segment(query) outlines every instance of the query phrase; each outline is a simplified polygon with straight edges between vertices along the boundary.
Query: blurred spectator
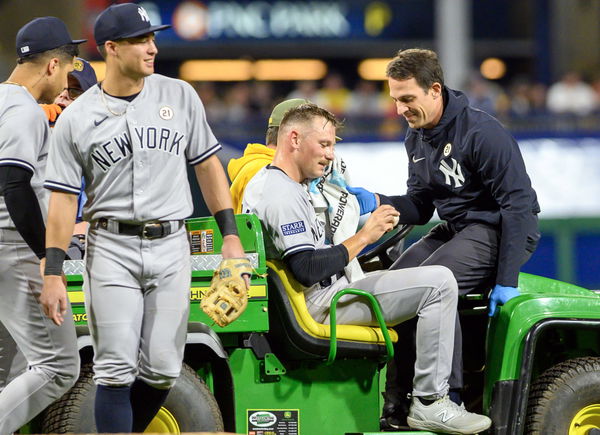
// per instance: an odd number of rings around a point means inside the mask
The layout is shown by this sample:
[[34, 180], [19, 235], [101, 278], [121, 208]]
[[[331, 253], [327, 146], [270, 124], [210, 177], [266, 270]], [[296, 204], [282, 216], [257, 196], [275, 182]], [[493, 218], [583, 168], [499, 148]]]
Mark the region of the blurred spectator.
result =
[[209, 122], [217, 122], [222, 120], [226, 114], [226, 109], [223, 102], [219, 98], [215, 85], [211, 82], [193, 82], [192, 84], [205, 107], [207, 118]]
[[308, 100], [312, 102], [316, 101], [318, 89], [317, 85], [315, 81], [308, 80], [306, 81], [299, 81], [295, 83], [295, 89], [287, 95], [287, 99], [304, 99]]
[[591, 86], [595, 93], [596, 101], [596, 110], [600, 109], [600, 75], [594, 78], [591, 84]]
[[[376, 82], [372, 81], [360, 80], [355, 88], [351, 93], [347, 111], [348, 115], [372, 117], [384, 115], [385, 110], [385, 104], [382, 100], [382, 94]], [[386, 99], [390, 99], [388, 95]]]
[[547, 88], [543, 83], [535, 83], [530, 87], [529, 94], [529, 98], [531, 106], [530, 111], [531, 114], [539, 114], [546, 113]]
[[493, 88], [490, 82], [484, 79], [479, 74], [473, 74], [468, 81], [465, 91], [471, 105], [472, 106], [485, 112], [492, 115], [496, 115], [496, 100], [500, 92], [499, 92]]
[[275, 100], [272, 82], [264, 81], [257, 81], [252, 84], [250, 99], [250, 110], [252, 111], [252, 115], [264, 119], [270, 114], [273, 106], [273, 101]]
[[350, 91], [345, 86], [342, 76], [338, 73], [331, 73], [323, 80], [323, 86], [317, 93], [315, 104], [327, 109], [337, 115], [343, 115], [348, 110], [350, 99]]
[[515, 116], [525, 116], [529, 114], [532, 109], [532, 101], [530, 101], [530, 94], [531, 84], [524, 80], [517, 80], [510, 86], [509, 91], [510, 110], [509, 111], [510, 115]]
[[250, 113], [250, 99], [251, 93], [249, 84], [245, 82], [238, 82], [229, 87], [225, 96], [225, 116], [229, 122], [238, 122], [246, 120]]
[[551, 112], [565, 114], [587, 115], [595, 109], [597, 105], [597, 98], [593, 88], [582, 80], [580, 74], [574, 71], [570, 71], [565, 74], [560, 81], [554, 84], [548, 89], [547, 100], [547, 107]]

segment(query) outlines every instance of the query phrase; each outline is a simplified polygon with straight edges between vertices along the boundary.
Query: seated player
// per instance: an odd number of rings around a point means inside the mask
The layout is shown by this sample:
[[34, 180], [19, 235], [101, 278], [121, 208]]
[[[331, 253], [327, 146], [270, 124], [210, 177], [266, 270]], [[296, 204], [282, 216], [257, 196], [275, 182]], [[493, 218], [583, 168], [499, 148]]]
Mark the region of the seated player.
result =
[[[243, 212], [256, 214], [263, 225], [268, 258], [283, 260], [297, 281], [306, 287], [305, 294], [308, 310], [318, 322], [329, 323], [329, 302], [338, 291], [347, 288], [359, 288], [373, 294], [381, 306], [386, 325], [393, 326], [418, 315], [417, 338], [417, 352], [411, 409], [407, 421], [412, 428], [442, 432], [468, 434], [481, 432], [492, 424], [488, 417], [471, 413], [448, 399], [448, 379], [450, 375], [457, 299], [457, 284], [450, 270], [442, 266], [431, 266], [409, 269], [377, 272], [355, 281], [349, 280], [343, 269], [365, 246], [376, 241], [387, 231], [391, 230], [399, 214], [389, 204], [377, 208], [358, 232], [340, 244], [326, 243], [324, 225], [317, 217], [302, 182], [320, 177], [333, 159], [338, 121], [331, 113], [312, 104], [304, 104], [286, 111], [279, 128], [276, 152], [272, 163], [259, 171], [246, 188], [243, 200]], [[377, 325], [376, 320], [367, 302], [354, 295], [348, 295], [341, 298], [337, 313], [339, 322], [344, 324]]]

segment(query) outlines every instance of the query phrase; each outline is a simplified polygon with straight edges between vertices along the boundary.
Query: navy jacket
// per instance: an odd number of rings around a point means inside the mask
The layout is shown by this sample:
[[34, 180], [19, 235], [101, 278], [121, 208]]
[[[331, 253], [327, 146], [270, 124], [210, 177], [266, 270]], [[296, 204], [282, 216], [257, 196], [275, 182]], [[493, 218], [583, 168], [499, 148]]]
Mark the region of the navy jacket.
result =
[[537, 224], [537, 215], [540, 210], [536, 194], [532, 187], [518, 146], [515, 140], [493, 116], [469, 106], [468, 98], [461, 92], [445, 88], [443, 93], [445, 108], [439, 123], [432, 129], [409, 129], [406, 136], [405, 145], [409, 161], [409, 174], [407, 195], [386, 198], [382, 196], [382, 203], [391, 203], [399, 210], [401, 223], [418, 224], [427, 224], [436, 208], [440, 218], [447, 221], [458, 231], [472, 223], [486, 223], [499, 229], [501, 236], [498, 257], [497, 284], [516, 287], [518, 275], [527, 244], [537, 242], [539, 235]]

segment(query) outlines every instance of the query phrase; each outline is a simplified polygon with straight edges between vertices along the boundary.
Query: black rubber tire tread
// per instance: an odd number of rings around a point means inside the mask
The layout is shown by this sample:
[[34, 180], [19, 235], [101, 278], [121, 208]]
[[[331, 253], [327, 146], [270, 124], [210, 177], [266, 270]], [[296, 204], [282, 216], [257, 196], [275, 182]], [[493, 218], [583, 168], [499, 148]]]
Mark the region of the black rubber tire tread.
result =
[[92, 363], [88, 363], [81, 366], [79, 378], [75, 385], [66, 393], [61, 398], [57, 400], [45, 410], [42, 425], [42, 433], [55, 433], [60, 434], [69, 433], [73, 433], [78, 424], [81, 403], [91, 392], [93, 388], [93, 368]]
[[[567, 414], [566, 406], [574, 407], [580, 409], [589, 405], [589, 395], [579, 393], [577, 387], [572, 384], [577, 382], [578, 378], [582, 378], [586, 381], [593, 381], [584, 379], [591, 377], [597, 377], [596, 381], [600, 381], [600, 358], [594, 357], [582, 357], [565, 361], [546, 370], [532, 385], [530, 391], [527, 410], [526, 429], [525, 433], [529, 435], [563, 435], [567, 433], [571, 418]], [[596, 382], [590, 385], [594, 390], [593, 394], [597, 393], [597, 398], [592, 398], [592, 403], [600, 403], [600, 386]], [[580, 403], [576, 403], [578, 398]]]
[[[175, 398], [169, 395], [164, 406], [176, 416], [179, 410], [181, 419], [177, 422], [183, 424], [182, 432], [194, 432], [207, 431], [222, 432], [224, 428], [222, 417], [218, 404], [212, 393], [203, 381], [192, 368], [184, 363], [178, 383], [174, 388], [178, 390], [188, 388], [187, 398]], [[89, 414], [93, 414], [93, 410], [89, 409], [86, 423], [82, 423], [82, 403], [89, 400], [95, 389], [93, 381], [93, 372], [92, 363], [81, 366], [80, 376], [75, 385], [64, 395], [47, 408], [44, 414], [42, 425], [42, 433], [54, 433], [58, 434], [88, 432], [92, 432], [96, 430], [93, 418], [89, 418]], [[190, 412], [194, 403], [203, 403], [207, 406], [201, 412]], [[181, 399], [187, 400], [188, 404], [181, 403]], [[187, 422], [182, 421], [187, 418]]]

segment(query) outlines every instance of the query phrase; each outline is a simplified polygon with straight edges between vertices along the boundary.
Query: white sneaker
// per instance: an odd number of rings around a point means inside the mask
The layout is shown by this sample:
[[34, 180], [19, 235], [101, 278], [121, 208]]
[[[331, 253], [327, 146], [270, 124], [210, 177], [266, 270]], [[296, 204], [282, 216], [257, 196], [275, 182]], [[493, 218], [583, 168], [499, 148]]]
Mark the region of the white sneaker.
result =
[[451, 401], [448, 394], [429, 405], [424, 405], [417, 397], [413, 397], [407, 422], [411, 428], [416, 429], [453, 434], [477, 434], [489, 428], [492, 422], [490, 418], [486, 416], [468, 412], [465, 408]]

